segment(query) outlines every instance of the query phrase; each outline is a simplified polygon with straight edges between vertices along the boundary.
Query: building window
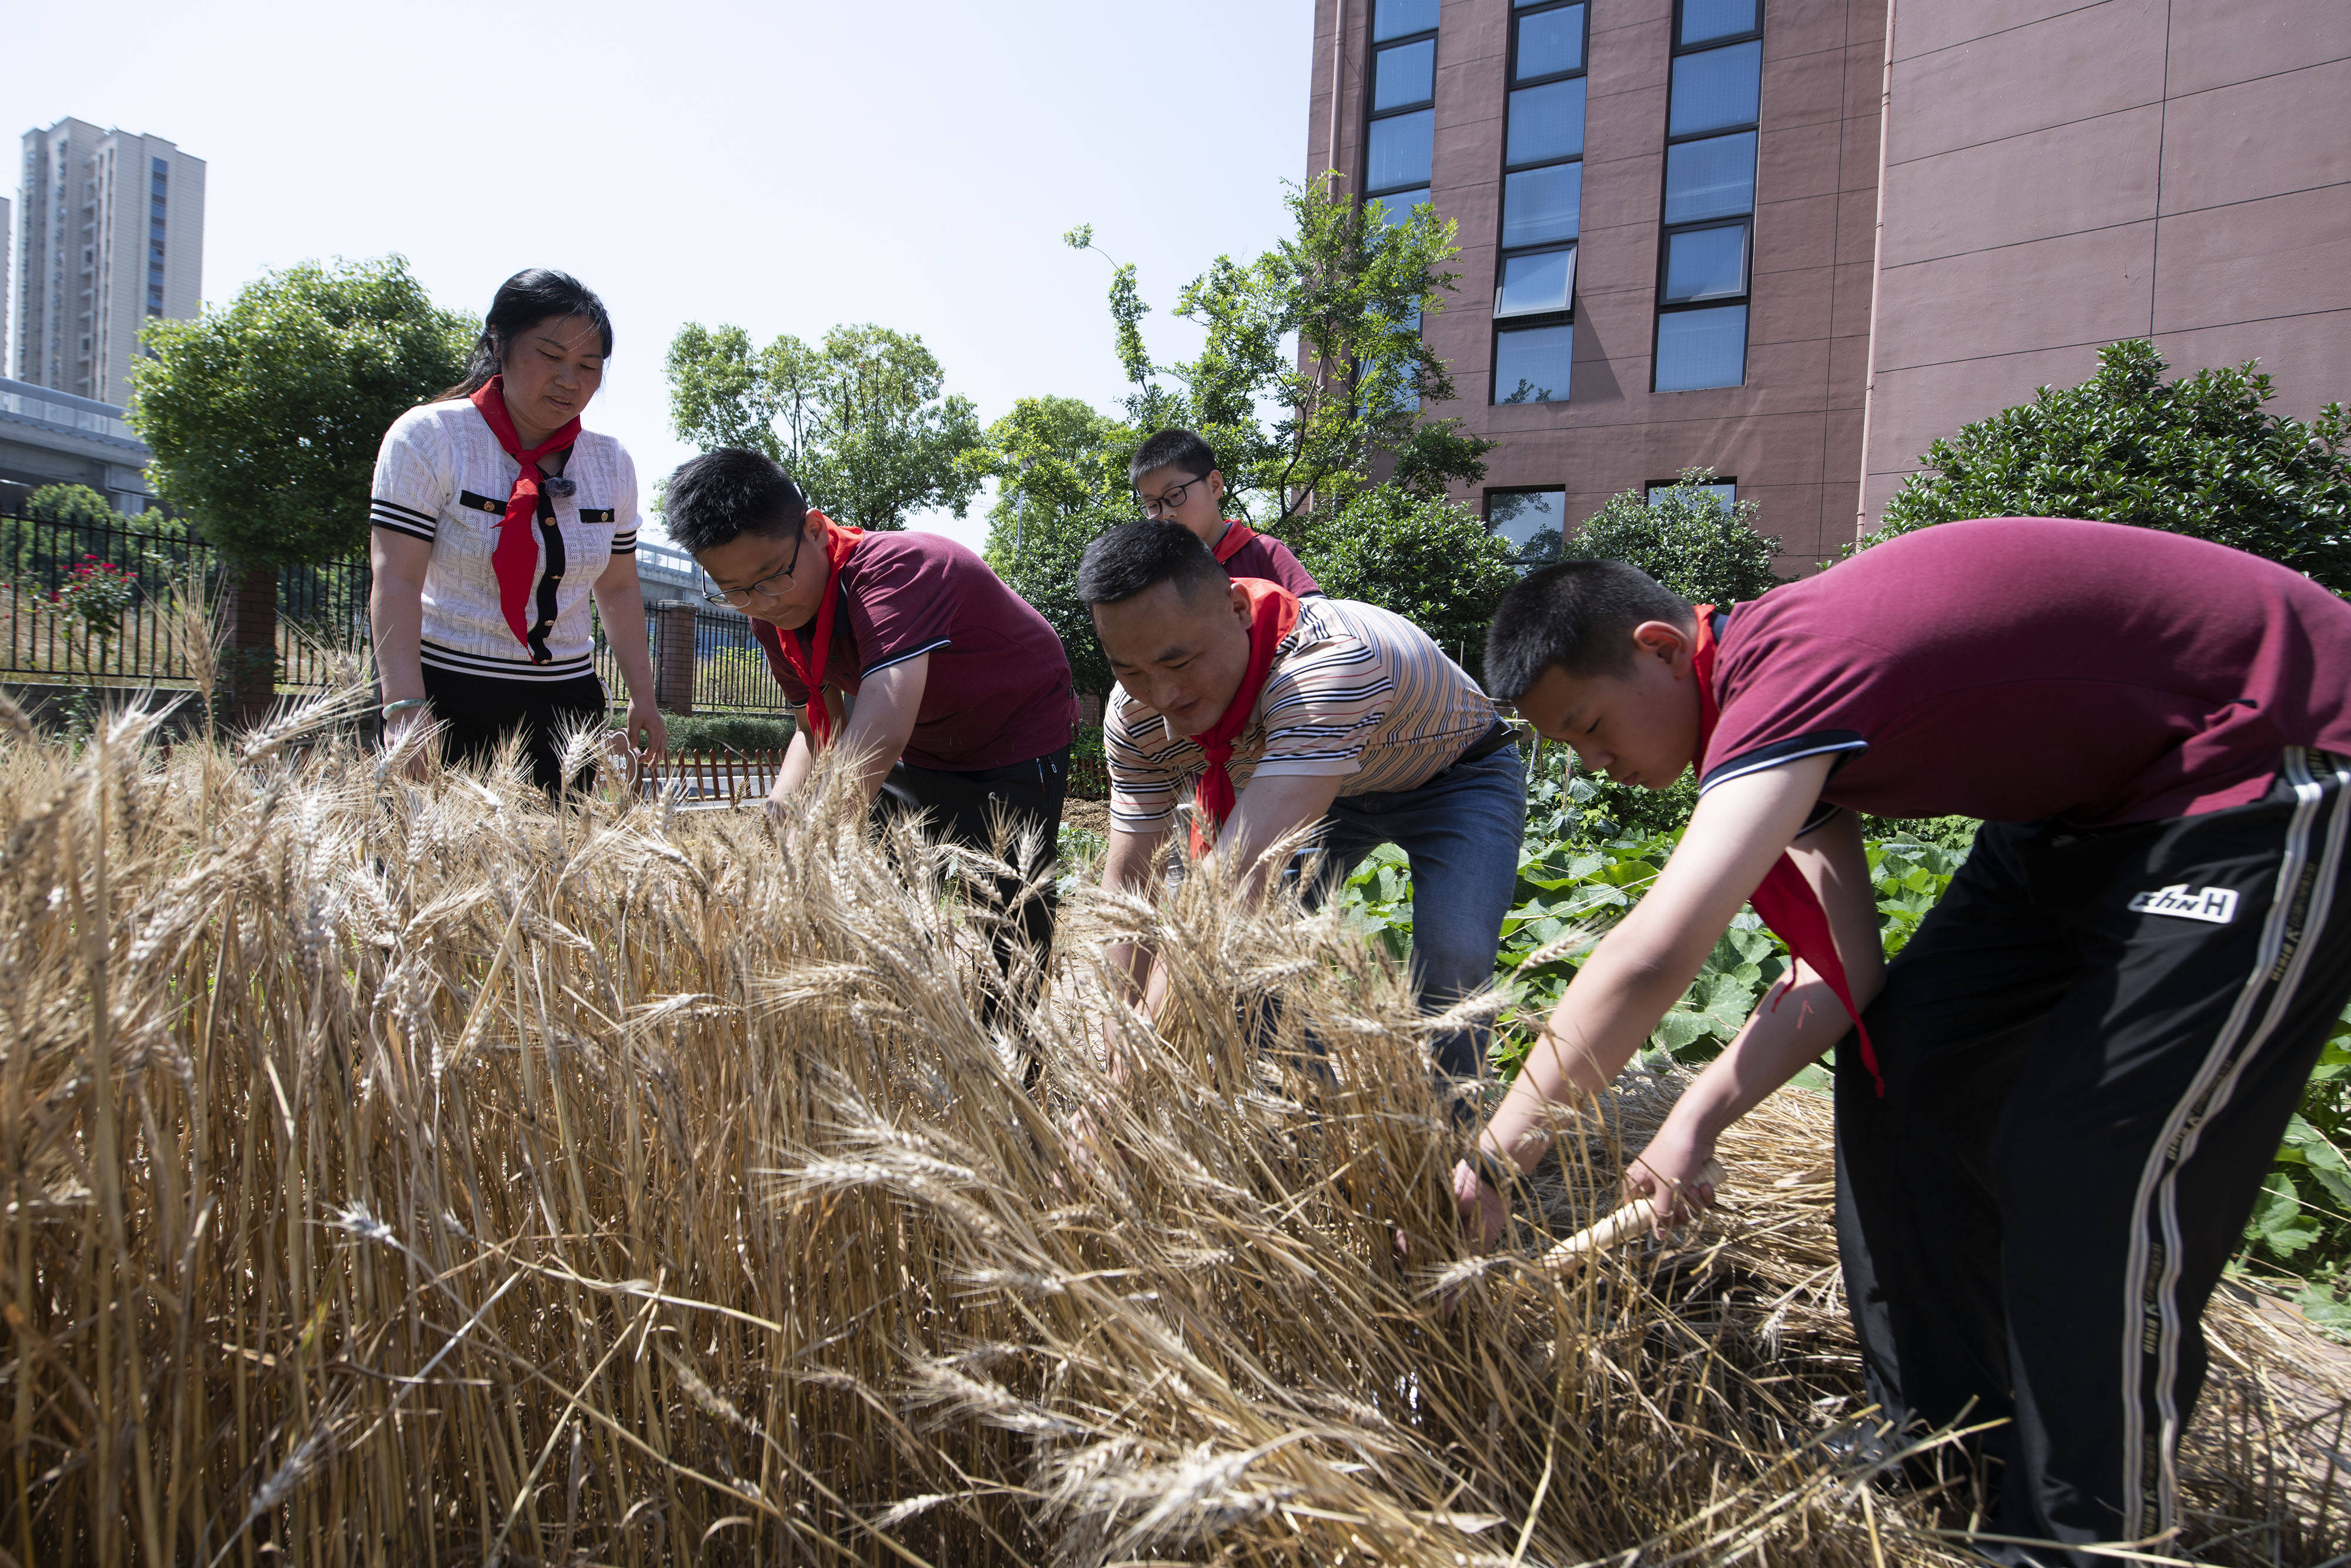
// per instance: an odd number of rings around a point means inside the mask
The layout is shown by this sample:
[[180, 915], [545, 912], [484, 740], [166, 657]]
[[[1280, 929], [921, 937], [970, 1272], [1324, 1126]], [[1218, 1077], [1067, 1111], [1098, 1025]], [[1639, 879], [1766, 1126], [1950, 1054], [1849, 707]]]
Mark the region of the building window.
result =
[[1488, 527], [1515, 546], [1520, 562], [1529, 565], [1559, 558], [1562, 551], [1565, 514], [1565, 493], [1563, 488], [1488, 490], [1486, 494]]
[[1588, 6], [1580, 0], [1514, 0], [1510, 18], [1500, 231], [1493, 308], [1493, 378], [1489, 400], [1497, 405], [1568, 401], [1573, 361], [1573, 306], [1584, 139]]
[[1736, 386], [1744, 382], [1750, 298], [1761, 54], [1761, 0], [1677, 0], [1658, 274], [1653, 387], [1660, 392]]
[[[1737, 482], [1732, 478], [1687, 486], [1687, 488], [1715, 497], [1725, 508], [1735, 507], [1737, 500]], [[1677, 480], [1650, 482], [1646, 488], [1646, 500], [1647, 505], [1654, 507], [1665, 494], [1680, 486]]]
[[1366, 201], [1379, 201], [1390, 225], [1402, 222], [1415, 206], [1429, 201], [1433, 165], [1434, 105], [1439, 0], [1374, 0], [1364, 193]]

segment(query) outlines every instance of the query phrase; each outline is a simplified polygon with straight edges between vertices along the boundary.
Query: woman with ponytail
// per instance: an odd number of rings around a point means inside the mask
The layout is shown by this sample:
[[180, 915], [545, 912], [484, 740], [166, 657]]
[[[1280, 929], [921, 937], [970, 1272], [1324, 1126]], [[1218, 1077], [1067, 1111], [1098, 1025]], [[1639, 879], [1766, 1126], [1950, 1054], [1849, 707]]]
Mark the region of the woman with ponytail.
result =
[[465, 381], [398, 419], [383, 439], [372, 483], [371, 619], [388, 740], [423, 722], [441, 722], [444, 762], [476, 762], [494, 755], [508, 735], [520, 729], [535, 781], [551, 795], [561, 793], [564, 729], [604, 723], [608, 697], [595, 671], [588, 598], [591, 591], [628, 689], [628, 748], [640, 758], [665, 751], [636, 567], [637, 483], [631, 456], [611, 436], [581, 429], [580, 417], [600, 385], [613, 338], [608, 313], [598, 297], [567, 274], [533, 267], [510, 277], [495, 294]]

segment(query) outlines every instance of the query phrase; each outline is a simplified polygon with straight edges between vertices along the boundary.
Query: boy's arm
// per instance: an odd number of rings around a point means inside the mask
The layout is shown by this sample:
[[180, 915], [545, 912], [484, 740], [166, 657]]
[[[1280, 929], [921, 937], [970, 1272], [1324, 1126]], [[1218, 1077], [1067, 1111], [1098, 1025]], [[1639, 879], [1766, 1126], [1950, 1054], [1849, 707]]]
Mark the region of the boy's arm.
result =
[[[869, 675], [861, 683], [854, 712], [836, 741], [855, 762], [863, 800], [869, 803], [878, 795], [891, 769], [899, 760], [916, 721], [926, 684], [928, 654], [922, 654]], [[804, 731], [796, 735], [768, 800], [770, 813], [780, 813], [789, 799], [804, 786], [814, 766]], [[825, 701], [830, 692], [814, 693], [810, 701]]]
[[[1648, 1145], [1625, 1172], [1629, 1193], [1657, 1201], [1661, 1227], [1713, 1199], [1699, 1176], [1721, 1132], [1835, 1044], [1852, 1025], [1844, 1005], [1808, 965], [1799, 963], [1756, 1009], [1735, 1040], [1686, 1090]], [[1882, 988], [1885, 961], [1874, 894], [1857, 818], [1844, 813], [1793, 845], [1790, 854], [1821, 898], [1855, 1006], [1866, 1009]]]
[[[1810, 816], [1835, 758], [1822, 755], [1729, 780], [1703, 795], [1685, 835], [1646, 897], [1590, 953], [1534, 1042], [1524, 1067], [1479, 1140], [1480, 1150], [1531, 1169], [1548, 1145], [1541, 1128], [1549, 1104], [1594, 1095], [1606, 1088], [1690, 983], [1734, 915]], [[1498, 1202], [1465, 1164], [1456, 1171], [1457, 1192], [1466, 1211], [1481, 1208], [1489, 1224]]]

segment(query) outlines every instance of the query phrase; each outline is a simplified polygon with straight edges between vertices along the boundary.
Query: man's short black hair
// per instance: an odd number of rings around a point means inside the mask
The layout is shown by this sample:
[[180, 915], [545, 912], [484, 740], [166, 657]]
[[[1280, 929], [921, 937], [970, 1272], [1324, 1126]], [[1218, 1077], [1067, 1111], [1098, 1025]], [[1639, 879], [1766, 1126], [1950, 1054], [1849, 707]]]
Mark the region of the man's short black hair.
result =
[[747, 449], [721, 448], [684, 463], [671, 476], [665, 497], [664, 522], [672, 538], [693, 555], [726, 543], [744, 532], [772, 537], [787, 535], [803, 524], [808, 507], [803, 497], [783, 468], [765, 454]]
[[1692, 606], [1634, 566], [1615, 560], [1579, 559], [1552, 563], [1535, 570], [1509, 590], [1498, 604], [1489, 634], [1484, 666], [1488, 689], [1498, 699], [1514, 702], [1529, 689], [1547, 667], [1556, 664], [1571, 676], [1616, 675], [1629, 667], [1635, 653], [1630, 632], [1645, 622], [1660, 621], [1686, 627], [1695, 624]]
[[1131, 480], [1162, 467], [1174, 467], [1194, 478], [1202, 477], [1218, 466], [1213, 450], [1204, 438], [1189, 429], [1166, 428], [1151, 434], [1137, 450], [1130, 466]]
[[1173, 581], [1186, 601], [1196, 601], [1202, 591], [1228, 588], [1230, 580], [1207, 547], [1182, 525], [1168, 520], [1138, 520], [1121, 525], [1098, 537], [1087, 547], [1079, 566], [1075, 589], [1080, 601], [1089, 606], [1124, 601], [1162, 582]]

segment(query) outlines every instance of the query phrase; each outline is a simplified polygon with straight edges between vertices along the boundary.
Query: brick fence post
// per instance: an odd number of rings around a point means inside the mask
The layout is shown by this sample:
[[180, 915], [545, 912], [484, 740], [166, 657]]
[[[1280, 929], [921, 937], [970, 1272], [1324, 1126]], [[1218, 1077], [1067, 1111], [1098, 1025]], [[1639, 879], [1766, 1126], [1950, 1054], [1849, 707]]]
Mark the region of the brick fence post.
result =
[[276, 700], [278, 571], [273, 566], [246, 569], [236, 580], [229, 596], [228, 677], [235, 722], [250, 725], [266, 720]]
[[658, 610], [658, 631], [654, 651], [656, 704], [664, 712], [685, 715], [693, 714], [696, 655], [696, 608], [689, 603], [672, 603]]

